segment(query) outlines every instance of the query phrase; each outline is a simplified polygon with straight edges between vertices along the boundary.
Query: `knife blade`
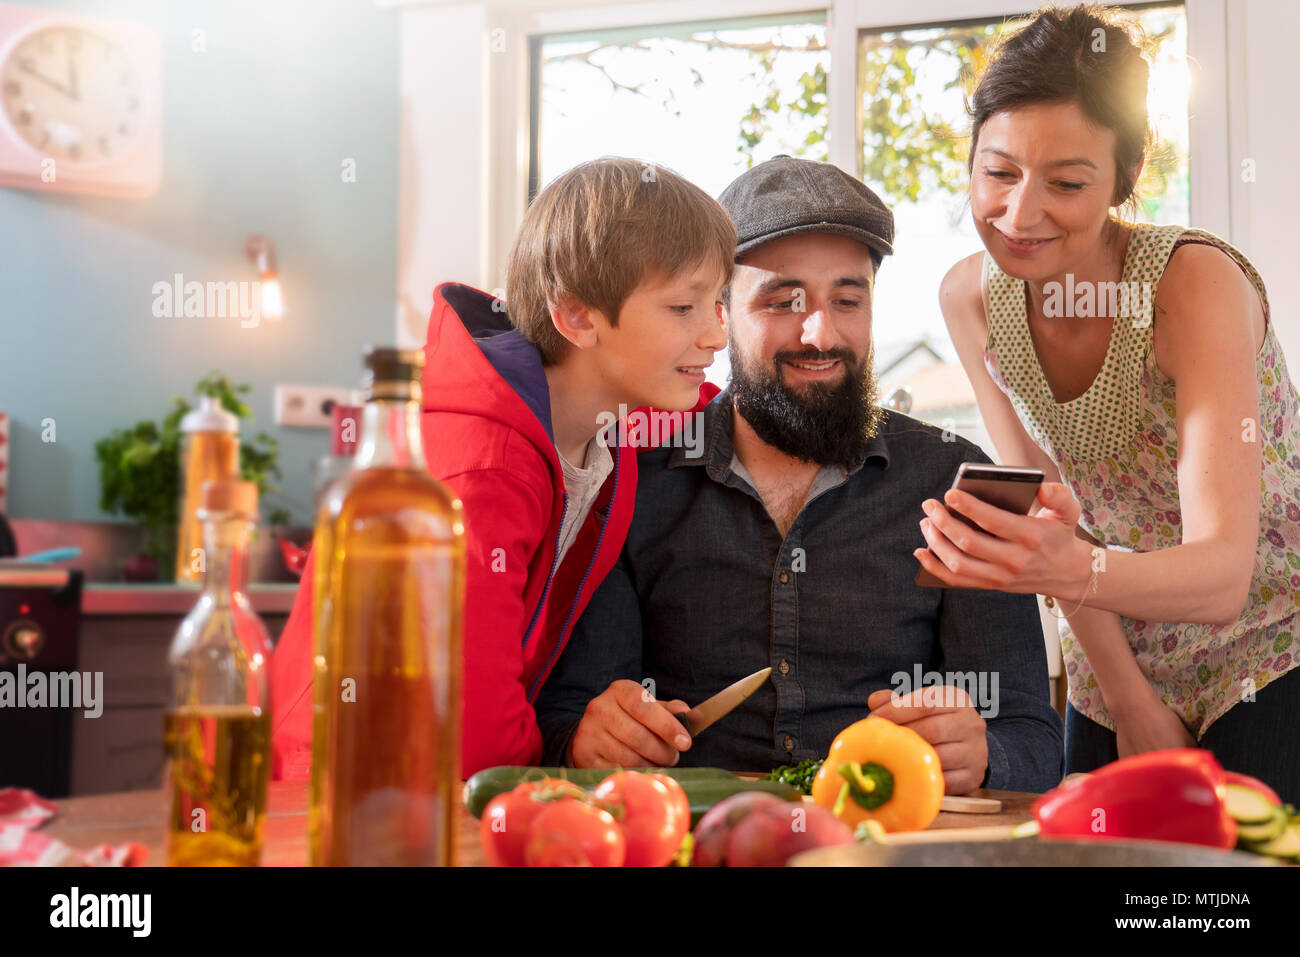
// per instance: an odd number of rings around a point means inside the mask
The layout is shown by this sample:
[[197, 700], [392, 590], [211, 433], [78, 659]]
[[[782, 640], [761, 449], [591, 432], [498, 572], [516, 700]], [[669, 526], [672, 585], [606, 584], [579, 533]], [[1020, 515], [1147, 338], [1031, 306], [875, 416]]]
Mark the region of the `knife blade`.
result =
[[692, 738], [733, 710], [766, 682], [772, 671], [770, 666], [739, 680], [688, 711], [676, 716]]

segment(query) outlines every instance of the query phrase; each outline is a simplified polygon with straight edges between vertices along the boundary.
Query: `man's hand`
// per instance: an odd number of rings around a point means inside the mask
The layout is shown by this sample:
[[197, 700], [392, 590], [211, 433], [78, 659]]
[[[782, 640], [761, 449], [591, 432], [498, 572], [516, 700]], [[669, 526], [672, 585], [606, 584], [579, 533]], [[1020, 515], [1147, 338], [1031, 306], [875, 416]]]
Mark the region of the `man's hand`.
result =
[[613, 682], [606, 691], [590, 702], [570, 744], [569, 759], [573, 767], [670, 767], [676, 765], [680, 752], [689, 749], [691, 740], [684, 727], [672, 716], [689, 710], [689, 706], [681, 700], [662, 702], [655, 699], [641, 684], [625, 679]]
[[935, 748], [940, 760], [947, 794], [965, 794], [980, 787], [988, 767], [988, 749], [986, 737], [986, 723], [976, 710], [965, 690], [950, 686], [932, 686], [917, 689], [896, 698], [893, 691], [885, 689], [872, 693], [868, 700], [871, 716], [882, 717], [916, 731]]

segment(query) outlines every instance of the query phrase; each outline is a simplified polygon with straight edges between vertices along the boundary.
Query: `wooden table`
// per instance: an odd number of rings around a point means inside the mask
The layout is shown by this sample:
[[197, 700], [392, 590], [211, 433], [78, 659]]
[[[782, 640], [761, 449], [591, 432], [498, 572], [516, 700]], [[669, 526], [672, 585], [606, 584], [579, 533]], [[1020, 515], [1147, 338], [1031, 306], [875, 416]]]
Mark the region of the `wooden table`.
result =
[[[149, 849], [148, 865], [161, 867], [165, 862], [162, 824], [165, 818], [165, 799], [162, 790], [153, 790], [57, 800], [58, 813], [40, 831], [83, 851], [102, 843], [138, 842]], [[307, 782], [273, 782], [270, 786], [268, 814], [265, 822], [263, 864], [271, 866], [304, 866], [307, 862], [306, 816], [309, 802]], [[970, 814], [941, 812], [931, 829], [964, 829], [1012, 826], [1031, 819], [1030, 808], [1036, 794], [980, 789], [971, 796], [995, 798], [1004, 802], [1001, 814]], [[462, 866], [483, 866], [484, 861], [478, 838], [478, 823], [458, 800], [458, 860]]]

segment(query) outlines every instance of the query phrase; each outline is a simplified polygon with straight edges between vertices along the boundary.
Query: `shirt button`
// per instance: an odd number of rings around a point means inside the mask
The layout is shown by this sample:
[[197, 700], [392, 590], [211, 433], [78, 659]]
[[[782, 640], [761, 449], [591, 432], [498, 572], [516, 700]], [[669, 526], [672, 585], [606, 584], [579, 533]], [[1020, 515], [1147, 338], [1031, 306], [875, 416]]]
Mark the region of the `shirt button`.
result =
[[787, 584], [789, 580], [789, 576], [787, 571], [782, 570], [779, 576], [779, 580], [782, 585]]
[[780, 662], [779, 671], [782, 676], [788, 675], [790, 668], [787, 660], [783, 658]]
[[795, 744], [794, 740], [790, 735], [786, 735], [783, 742], [785, 750], [789, 751], [793, 751]]

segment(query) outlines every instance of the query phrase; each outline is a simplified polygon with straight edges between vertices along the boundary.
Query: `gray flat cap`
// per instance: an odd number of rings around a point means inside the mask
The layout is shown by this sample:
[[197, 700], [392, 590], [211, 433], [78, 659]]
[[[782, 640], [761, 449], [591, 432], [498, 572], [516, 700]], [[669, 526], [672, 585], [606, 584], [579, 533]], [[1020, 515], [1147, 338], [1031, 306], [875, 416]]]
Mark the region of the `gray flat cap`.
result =
[[719, 196], [719, 201], [733, 220], [738, 236], [735, 259], [761, 244], [791, 235], [820, 232], [846, 235], [868, 246], [876, 260], [893, 253], [894, 220], [892, 212], [876, 194], [862, 182], [830, 164], [779, 155], [750, 169], [733, 181]]

